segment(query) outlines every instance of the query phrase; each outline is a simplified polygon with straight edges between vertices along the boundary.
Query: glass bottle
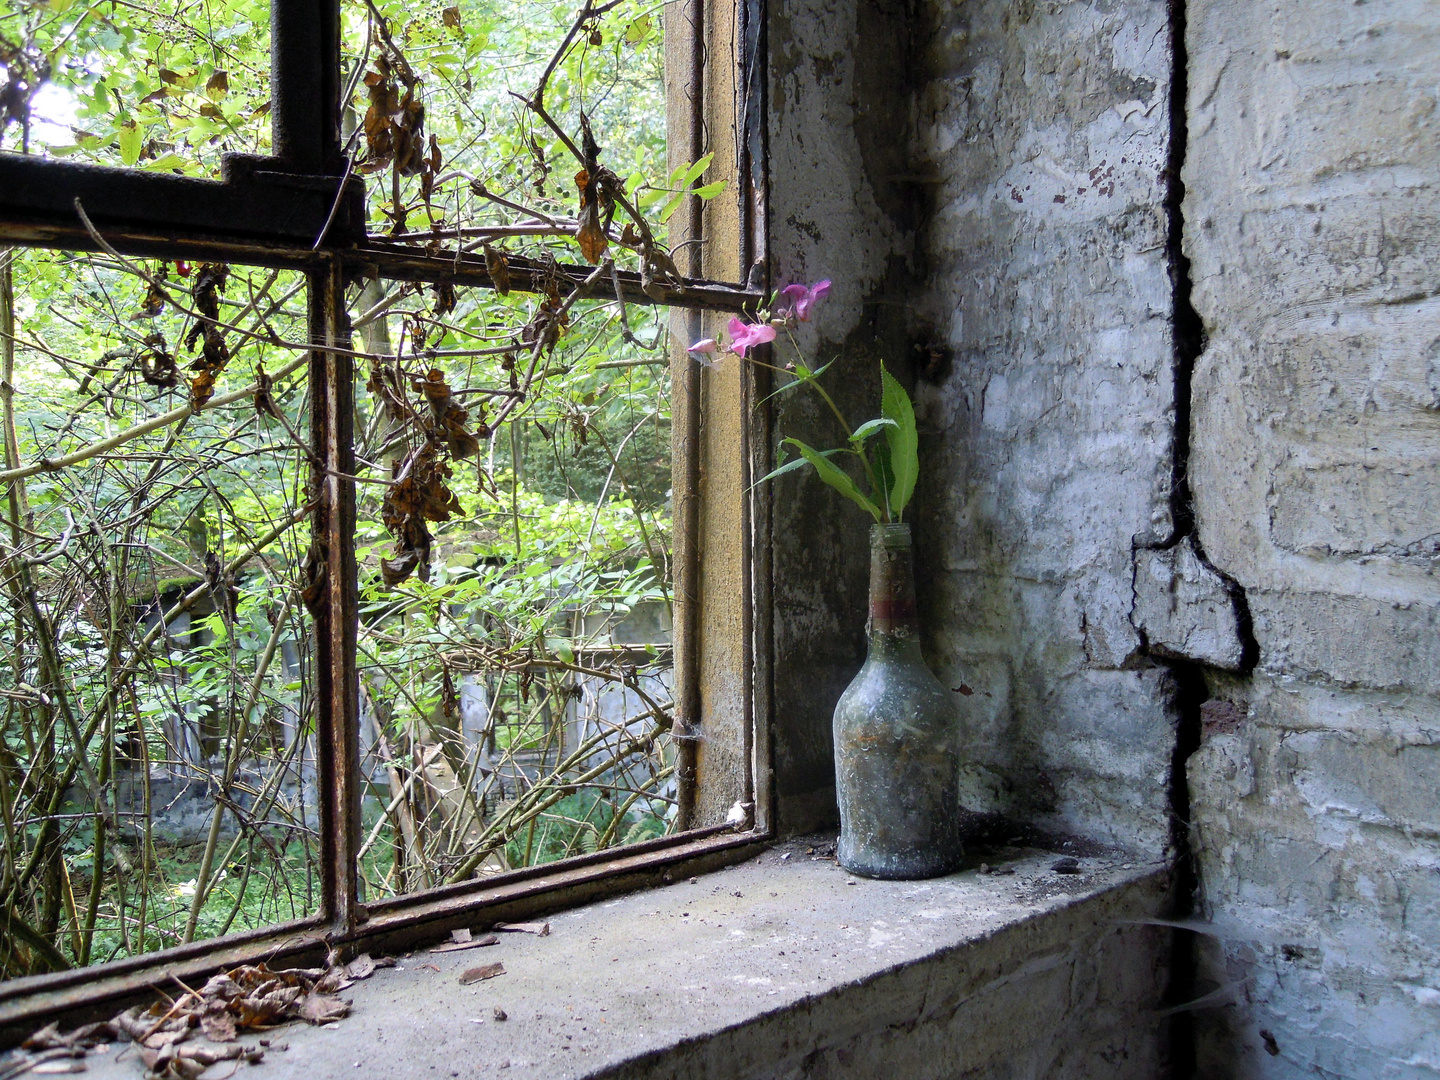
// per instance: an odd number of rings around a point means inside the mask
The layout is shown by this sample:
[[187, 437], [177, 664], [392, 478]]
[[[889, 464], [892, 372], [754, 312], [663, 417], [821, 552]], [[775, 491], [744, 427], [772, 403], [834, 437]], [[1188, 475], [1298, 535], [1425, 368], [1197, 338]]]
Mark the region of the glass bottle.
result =
[[939, 876], [956, 868], [962, 855], [958, 793], [959, 715], [951, 696], [928, 668], [921, 654], [915, 596], [910, 525], [902, 523], [872, 526], [868, 660], [837, 702], [833, 721], [841, 831], [837, 854], [840, 865], [854, 873], [873, 878], [903, 879]]

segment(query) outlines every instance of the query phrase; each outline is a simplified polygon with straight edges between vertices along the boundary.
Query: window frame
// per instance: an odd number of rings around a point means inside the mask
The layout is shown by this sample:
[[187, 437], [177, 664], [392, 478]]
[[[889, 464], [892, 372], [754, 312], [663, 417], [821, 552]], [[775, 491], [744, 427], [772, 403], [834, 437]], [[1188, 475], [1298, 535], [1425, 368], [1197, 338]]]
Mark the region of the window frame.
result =
[[[39, 1022], [100, 1017], [173, 976], [188, 981], [242, 962], [305, 962], [332, 952], [400, 950], [460, 927], [524, 918], [618, 892], [656, 885], [745, 858], [773, 837], [768, 733], [770, 720], [769, 509], [752, 480], [769, 470], [768, 370], [751, 364], [738, 369], [740, 415], [717, 416], [708, 381], [714, 376], [679, 352], [672, 360], [677, 418], [674, 461], [676, 522], [676, 729], [681, 800], [679, 829], [668, 837], [370, 903], [360, 903], [355, 859], [360, 839], [360, 776], [354, 753], [359, 721], [356, 636], [358, 616], [353, 449], [354, 359], [340, 351], [350, 347], [344, 284], [359, 277], [494, 288], [482, 256], [411, 249], [367, 234], [364, 185], [340, 154], [340, 0], [271, 0], [272, 156], [226, 155], [220, 181], [0, 153], [0, 245], [65, 250], [103, 250], [76, 208], [82, 206], [104, 243], [129, 257], [229, 262], [307, 272], [312, 412], [309, 440], [325, 472], [312, 471], [312, 548], [304, 570], [321, 588], [314, 615], [321, 906], [315, 916], [93, 966], [0, 982], [0, 1048], [21, 1041]], [[691, 243], [683, 284], [644, 290], [638, 273], [620, 270], [618, 289], [628, 302], [677, 308], [686, 330], [699, 329], [704, 313], [736, 314], [762, 306], [767, 286], [765, 0], [684, 0], [672, 6], [689, 55], [683, 91], [667, 76], [673, 132], [676, 97], [683, 92], [690, 161], [707, 152], [707, 131], [734, 135], [733, 248], [712, 260]], [[696, 789], [704, 784], [706, 680], [700, 659], [707, 616], [703, 581], [704, 525], [719, 508], [739, 520], [732, 572], [740, 588], [737, 651], [743, 659], [737, 708], [744, 718], [739, 757], [748, 763], [740, 801], [744, 821], [695, 827]], [[740, 506], [716, 507], [704, 489], [702, 427], [719, 419], [739, 436]], [[685, 208], [687, 236], [701, 237], [712, 209], [693, 197]], [[512, 255], [509, 287], [521, 292], [541, 265]], [[561, 264], [559, 278], [575, 291], [594, 268]], [[745, 272], [728, 281], [701, 277], [710, 262]], [[707, 63], [715, 55], [739, 57], [735, 70]]]

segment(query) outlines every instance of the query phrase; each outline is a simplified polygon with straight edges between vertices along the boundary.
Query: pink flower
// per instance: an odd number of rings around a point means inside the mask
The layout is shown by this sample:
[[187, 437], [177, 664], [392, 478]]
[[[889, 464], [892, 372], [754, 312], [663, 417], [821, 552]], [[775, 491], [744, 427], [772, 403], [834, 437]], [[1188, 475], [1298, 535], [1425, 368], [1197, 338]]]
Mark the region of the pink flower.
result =
[[776, 307], [777, 314], [792, 315], [800, 321], [808, 321], [813, 306], [827, 295], [831, 287], [831, 281], [825, 278], [811, 286], [800, 284], [789, 285], [782, 289]]
[[762, 324], [747, 324], [736, 318], [732, 318], [727, 326], [731, 340], [731, 351], [744, 359], [748, 348], [775, 340], [777, 332], [773, 327]]
[[717, 366], [716, 354], [719, 348], [714, 338], [707, 338], [696, 342], [688, 347], [687, 351], [691, 358], [706, 367], [713, 367]]

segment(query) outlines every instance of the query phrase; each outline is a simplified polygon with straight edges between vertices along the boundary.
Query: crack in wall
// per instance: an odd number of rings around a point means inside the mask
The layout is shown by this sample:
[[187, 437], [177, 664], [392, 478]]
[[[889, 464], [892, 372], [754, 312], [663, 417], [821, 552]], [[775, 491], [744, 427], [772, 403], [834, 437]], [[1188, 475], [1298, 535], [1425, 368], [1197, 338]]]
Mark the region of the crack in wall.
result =
[[1188, 57], [1186, 43], [1186, 0], [1170, 0], [1168, 7], [1171, 32], [1171, 76], [1168, 159], [1165, 174], [1166, 251], [1171, 288], [1173, 378], [1174, 382], [1174, 432], [1172, 442], [1172, 474], [1169, 501], [1172, 534], [1158, 544], [1139, 543], [1135, 546], [1167, 551], [1189, 538], [1200, 563], [1223, 582], [1232, 605], [1241, 646], [1240, 672], [1249, 673], [1258, 661], [1258, 645], [1253, 633], [1253, 621], [1243, 586], [1209, 560], [1196, 528], [1195, 502], [1189, 474], [1192, 406], [1192, 382], [1196, 362], [1207, 346], [1203, 322], [1192, 302], [1191, 264], [1183, 249], [1185, 187], [1182, 177], [1188, 146]]
[[[1171, 288], [1174, 407], [1170, 509], [1172, 534], [1161, 547], [1175, 547], [1188, 537], [1201, 564], [1219, 577], [1229, 595], [1241, 644], [1241, 671], [1251, 671], [1259, 654], [1244, 588], [1209, 562], [1197, 533], [1194, 499], [1189, 472], [1193, 372], [1206, 343], [1203, 323], [1192, 302], [1191, 264], [1183, 249], [1185, 187], [1181, 176], [1188, 146], [1188, 56], [1186, 40], [1186, 0], [1170, 0], [1171, 74], [1168, 159], [1166, 173], [1166, 247]], [[1169, 916], [1179, 922], [1195, 916], [1200, 886], [1198, 859], [1191, 841], [1191, 800], [1187, 770], [1188, 759], [1200, 746], [1202, 734], [1201, 707], [1209, 695], [1203, 666], [1196, 661], [1171, 657], [1163, 659], [1174, 681], [1173, 703], [1178, 715], [1169, 777], [1170, 840], [1175, 862]], [[1181, 1006], [1197, 997], [1198, 943], [1194, 931], [1177, 927], [1173, 931], [1166, 1005]], [[1197, 1052], [1195, 1015], [1188, 1009], [1180, 1008], [1172, 1014], [1169, 1033], [1170, 1073], [1173, 1080], [1189, 1080], [1196, 1075]], [[1150, 652], [1150, 644], [1142, 629], [1143, 648]]]

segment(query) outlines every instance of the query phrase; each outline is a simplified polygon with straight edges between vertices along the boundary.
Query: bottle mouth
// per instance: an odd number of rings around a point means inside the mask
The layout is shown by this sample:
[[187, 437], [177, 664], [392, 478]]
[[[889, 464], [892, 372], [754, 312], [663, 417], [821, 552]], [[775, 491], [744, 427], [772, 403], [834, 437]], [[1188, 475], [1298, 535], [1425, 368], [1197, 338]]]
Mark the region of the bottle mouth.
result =
[[870, 535], [872, 547], [891, 549], [908, 548], [912, 546], [911, 524], [904, 522], [898, 523], [875, 524], [871, 526]]

